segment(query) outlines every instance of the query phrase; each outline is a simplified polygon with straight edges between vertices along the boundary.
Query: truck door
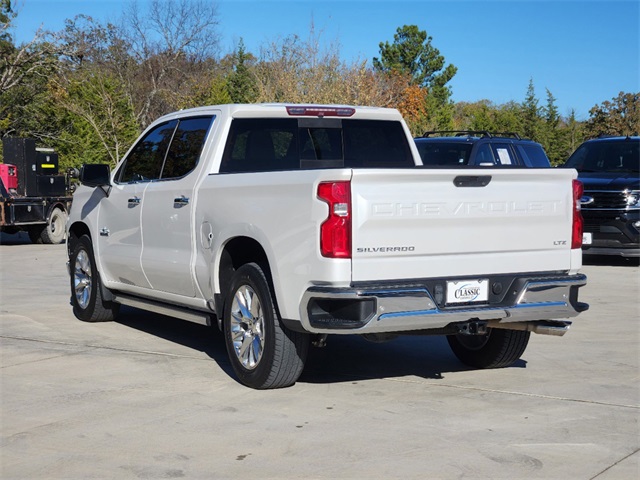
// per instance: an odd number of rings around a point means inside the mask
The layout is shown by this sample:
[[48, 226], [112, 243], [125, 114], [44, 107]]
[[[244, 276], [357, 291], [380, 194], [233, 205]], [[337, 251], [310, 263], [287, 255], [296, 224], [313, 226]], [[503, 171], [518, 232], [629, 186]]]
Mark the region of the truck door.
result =
[[201, 170], [196, 168], [199, 162], [206, 136], [214, 117], [207, 116], [183, 119], [179, 121], [174, 133], [158, 180], [150, 183], [144, 194], [144, 204], [141, 209], [142, 243], [141, 262], [144, 273], [153, 289], [184, 296], [194, 297], [196, 293], [194, 274], [195, 251], [194, 236], [194, 200], [195, 186]]
[[150, 284], [143, 272], [141, 262], [142, 245], [141, 214], [144, 203], [144, 192], [151, 183], [159, 178], [165, 156], [177, 122], [175, 120], [160, 125], [149, 131], [133, 148], [114, 176], [113, 185], [108, 196], [101, 201], [98, 222], [99, 231], [98, 244], [101, 267], [107, 279], [121, 283], [121, 289], [126, 290], [130, 287], [151, 288]]

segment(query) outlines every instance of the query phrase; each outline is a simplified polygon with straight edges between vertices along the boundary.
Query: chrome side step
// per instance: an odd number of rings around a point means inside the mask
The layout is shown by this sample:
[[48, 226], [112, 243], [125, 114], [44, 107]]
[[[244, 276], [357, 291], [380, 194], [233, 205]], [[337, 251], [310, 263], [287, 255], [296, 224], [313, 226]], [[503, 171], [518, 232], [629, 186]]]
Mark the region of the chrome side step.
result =
[[212, 323], [212, 314], [189, 309], [167, 304], [162, 304], [136, 297], [120, 294], [113, 294], [113, 301], [120, 304], [152, 312], [193, 322], [201, 325], [210, 326]]

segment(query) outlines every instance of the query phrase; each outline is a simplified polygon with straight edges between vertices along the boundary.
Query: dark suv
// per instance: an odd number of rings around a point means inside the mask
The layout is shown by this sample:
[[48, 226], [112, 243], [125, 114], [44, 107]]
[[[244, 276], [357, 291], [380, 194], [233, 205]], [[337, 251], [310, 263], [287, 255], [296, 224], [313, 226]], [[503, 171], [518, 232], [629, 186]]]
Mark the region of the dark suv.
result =
[[423, 136], [414, 139], [424, 165], [451, 167], [467, 165], [488, 166], [501, 166], [550, 167], [550, 163], [541, 144], [529, 140], [523, 139], [516, 133], [491, 133], [487, 131], [436, 131], [426, 132]]
[[579, 179], [584, 183], [584, 195], [582, 201], [582, 213], [584, 220], [583, 254], [616, 255], [627, 257], [640, 257], [640, 242], [639, 238], [640, 224], [640, 137], [616, 137], [600, 138], [584, 142], [568, 159], [564, 167], [576, 169], [579, 173]]

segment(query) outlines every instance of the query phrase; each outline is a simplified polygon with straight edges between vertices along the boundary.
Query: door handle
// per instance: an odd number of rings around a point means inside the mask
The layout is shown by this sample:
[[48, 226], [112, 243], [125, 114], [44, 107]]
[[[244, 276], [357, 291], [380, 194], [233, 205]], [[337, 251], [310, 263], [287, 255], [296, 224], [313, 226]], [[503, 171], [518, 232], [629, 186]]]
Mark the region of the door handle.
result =
[[189, 198], [183, 195], [180, 197], [174, 198], [174, 208], [179, 208], [183, 206], [188, 205], [190, 200]]
[[132, 208], [139, 204], [140, 204], [141, 200], [139, 197], [135, 196], [133, 198], [129, 198], [128, 200], [128, 204], [129, 208]]

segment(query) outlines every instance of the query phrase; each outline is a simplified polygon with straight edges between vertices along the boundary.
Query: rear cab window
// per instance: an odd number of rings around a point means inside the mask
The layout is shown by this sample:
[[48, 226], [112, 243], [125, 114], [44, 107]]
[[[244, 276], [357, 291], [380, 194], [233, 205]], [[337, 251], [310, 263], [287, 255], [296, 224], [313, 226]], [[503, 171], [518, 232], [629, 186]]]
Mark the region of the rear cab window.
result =
[[469, 143], [443, 142], [423, 142], [415, 143], [422, 159], [423, 165], [428, 166], [447, 166], [468, 165], [470, 156], [473, 145]]
[[415, 164], [406, 135], [401, 123], [397, 121], [324, 118], [262, 118], [258, 119], [233, 119], [220, 168], [221, 173], [261, 172], [272, 171], [342, 168], [413, 168]]

